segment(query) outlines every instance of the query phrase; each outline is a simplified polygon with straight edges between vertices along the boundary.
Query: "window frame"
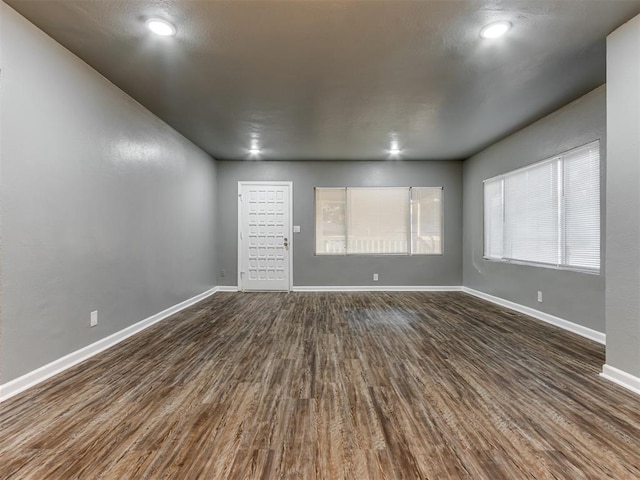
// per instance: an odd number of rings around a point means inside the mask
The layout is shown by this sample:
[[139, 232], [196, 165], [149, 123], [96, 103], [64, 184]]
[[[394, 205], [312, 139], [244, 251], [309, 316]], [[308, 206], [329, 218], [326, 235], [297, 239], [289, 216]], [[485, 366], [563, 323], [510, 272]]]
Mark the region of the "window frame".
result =
[[[385, 185], [383, 186], [315, 186], [313, 189], [313, 204], [314, 218], [313, 255], [320, 257], [409, 257], [413, 256], [426, 257], [443, 256], [445, 251], [444, 236], [444, 213], [445, 191], [444, 186], [393, 186]], [[406, 188], [408, 195], [407, 199], [409, 203], [408, 214], [408, 239], [409, 253], [348, 253], [345, 247], [345, 253], [318, 253], [317, 248], [317, 240], [318, 236], [316, 215], [317, 213], [317, 189], [324, 189], [345, 190], [345, 194], [350, 189], [373, 189], [396, 188]], [[426, 188], [437, 189], [441, 191], [440, 198], [440, 253], [412, 253], [414, 225], [412, 221], [413, 211], [411, 192], [412, 188]], [[348, 241], [348, 218], [349, 212], [345, 204], [345, 241]]]
[[[602, 184], [603, 177], [602, 172], [603, 167], [601, 159], [601, 138], [594, 140], [549, 157], [483, 180], [482, 199], [482, 260], [502, 264], [510, 264], [528, 266], [595, 275], [600, 275], [602, 271]], [[599, 183], [598, 193], [600, 200], [599, 204], [600, 238], [599, 267], [594, 268], [575, 266], [564, 264], [556, 264], [517, 259], [491, 257], [486, 255], [486, 205], [485, 190], [487, 182], [502, 180], [503, 205], [502, 210], [504, 224], [505, 207], [504, 196], [505, 189], [504, 180], [508, 177], [549, 162], [561, 161], [560, 170], [563, 176], [565, 167], [563, 158], [577, 150], [590, 146], [597, 145], [598, 151]], [[565, 232], [566, 224], [564, 198], [564, 179], [562, 185], [562, 194], [559, 199], [559, 208], [558, 215], [561, 220], [559, 232], [560, 247], [563, 256], [566, 255], [566, 237]]]

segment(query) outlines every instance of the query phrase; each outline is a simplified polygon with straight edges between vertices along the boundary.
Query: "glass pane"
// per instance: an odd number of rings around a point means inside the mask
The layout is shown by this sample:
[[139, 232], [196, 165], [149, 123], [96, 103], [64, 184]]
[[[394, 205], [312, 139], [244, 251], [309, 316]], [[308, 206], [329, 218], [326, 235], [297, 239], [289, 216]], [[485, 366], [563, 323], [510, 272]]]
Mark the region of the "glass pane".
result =
[[412, 187], [411, 192], [412, 232], [412, 254], [442, 254], [442, 188], [424, 187]]
[[510, 174], [504, 178], [505, 234], [504, 256], [509, 259], [535, 262], [556, 265], [560, 263], [560, 254], [559, 233], [560, 229], [559, 206], [559, 159], [538, 164], [528, 168]]
[[345, 222], [346, 188], [316, 188], [316, 254], [342, 255], [346, 254], [346, 226]]
[[347, 212], [348, 235], [347, 253], [354, 254], [408, 254], [409, 214], [409, 187], [394, 188], [347, 188], [348, 214]]
[[504, 206], [503, 183], [502, 178], [497, 180], [487, 181], [484, 184], [484, 256], [487, 258], [501, 259], [503, 256], [503, 218]]

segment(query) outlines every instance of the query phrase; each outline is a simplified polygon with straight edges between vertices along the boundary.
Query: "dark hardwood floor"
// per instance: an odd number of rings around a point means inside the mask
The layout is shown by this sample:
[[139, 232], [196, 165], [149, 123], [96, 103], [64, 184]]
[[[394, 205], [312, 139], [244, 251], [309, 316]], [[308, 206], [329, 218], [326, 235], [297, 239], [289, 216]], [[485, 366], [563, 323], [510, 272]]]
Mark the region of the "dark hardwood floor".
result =
[[148, 478], [223, 479], [571, 479], [640, 479], [640, 397], [598, 377], [604, 358], [603, 346], [462, 293], [220, 293], [33, 389], [0, 404], [0, 479], [133, 479]]

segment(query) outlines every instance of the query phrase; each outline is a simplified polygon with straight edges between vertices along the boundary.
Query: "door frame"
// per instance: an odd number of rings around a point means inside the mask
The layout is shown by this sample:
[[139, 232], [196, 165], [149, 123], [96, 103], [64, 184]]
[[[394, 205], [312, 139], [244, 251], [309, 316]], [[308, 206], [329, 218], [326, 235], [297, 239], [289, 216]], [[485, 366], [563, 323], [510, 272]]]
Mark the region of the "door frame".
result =
[[242, 187], [245, 185], [258, 185], [281, 186], [287, 186], [289, 190], [289, 229], [288, 233], [289, 245], [289, 250], [288, 261], [289, 265], [288, 286], [288, 292], [292, 291], [293, 279], [293, 250], [294, 246], [293, 237], [293, 181], [238, 181], [238, 202], [237, 206], [238, 214], [237, 237], [237, 277], [238, 291], [244, 291], [242, 283], [242, 241], [241, 237], [242, 221]]

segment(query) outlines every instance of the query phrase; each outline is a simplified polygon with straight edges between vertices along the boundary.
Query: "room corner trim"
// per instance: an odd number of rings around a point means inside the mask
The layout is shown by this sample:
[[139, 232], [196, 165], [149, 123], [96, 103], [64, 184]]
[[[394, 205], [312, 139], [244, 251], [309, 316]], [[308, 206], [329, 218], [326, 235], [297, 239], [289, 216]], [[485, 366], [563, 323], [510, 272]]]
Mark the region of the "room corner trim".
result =
[[535, 309], [479, 291], [466, 287], [462, 287], [463, 292], [530, 316], [545, 322], [559, 327], [577, 334], [601, 344], [606, 344], [606, 334], [589, 328]]
[[380, 291], [403, 291], [407, 292], [416, 291], [431, 291], [435, 292], [456, 291], [462, 291], [463, 287], [459, 286], [377, 286], [296, 286], [292, 287], [292, 292], [357, 292]]
[[0, 386], [0, 403], [76, 365], [113, 346], [155, 324], [195, 304], [219, 291], [217, 286], [149, 317], [137, 323], [60, 358], [50, 363], [6, 383]]
[[632, 375], [624, 371], [606, 364], [605, 364], [601, 373], [600, 376], [621, 386], [637, 394], [640, 394], [640, 378]]

